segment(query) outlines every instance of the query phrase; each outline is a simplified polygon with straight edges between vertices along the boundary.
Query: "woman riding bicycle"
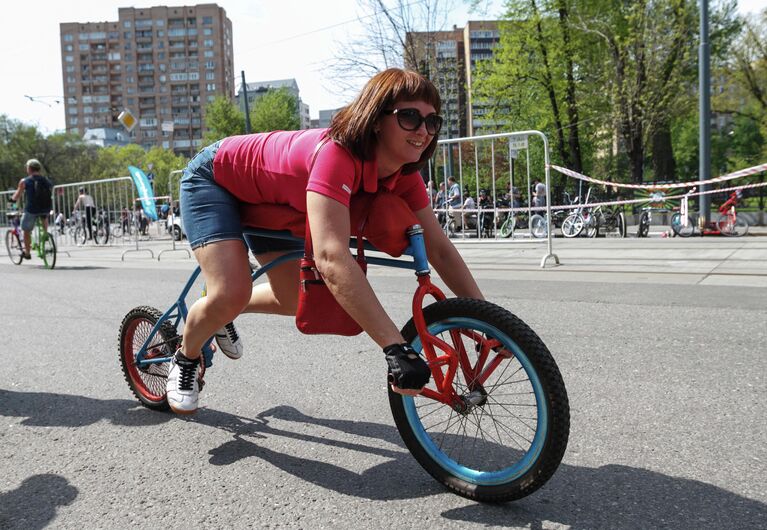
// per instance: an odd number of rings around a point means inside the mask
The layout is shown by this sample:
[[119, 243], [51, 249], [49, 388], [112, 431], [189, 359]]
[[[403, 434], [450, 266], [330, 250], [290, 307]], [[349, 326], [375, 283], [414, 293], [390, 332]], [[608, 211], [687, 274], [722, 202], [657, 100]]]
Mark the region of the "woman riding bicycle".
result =
[[[277, 132], [229, 137], [202, 150], [185, 169], [181, 186], [181, 209], [188, 238], [206, 281], [207, 295], [191, 306], [184, 329], [182, 345], [172, 360], [167, 383], [167, 399], [174, 412], [191, 413], [197, 409], [198, 389], [195, 375], [204, 343], [223, 327], [229, 327], [237, 342], [233, 327], [224, 326], [243, 312], [295, 315], [300, 271], [296, 261], [287, 262], [267, 272], [269, 283], [253, 285], [240, 218], [240, 204], [285, 205], [308, 215], [317, 267], [335, 298], [384, 351], [394, 389], [413, 396], [429, 381], [430, 369], [408, 346], [394, 323], [385, 312], [348, 248], [351, 231], [349, 206], [353, 196], [385, 189], [405, 200], [423, 228], [429, 261], [456, 296], [484, 299], [481, 292], [456, 249], [442, 231], [433, 212], [420, 171], [435, 151], [442, 119], [439, 115], [441, 102], [435, 86], [417, 73], [391, 68], [371, 78], [354, 101], [335, 116], [329, 129]], [[292, 241], [247, 236], [247, 244], [261, 265], [304, 246]]]

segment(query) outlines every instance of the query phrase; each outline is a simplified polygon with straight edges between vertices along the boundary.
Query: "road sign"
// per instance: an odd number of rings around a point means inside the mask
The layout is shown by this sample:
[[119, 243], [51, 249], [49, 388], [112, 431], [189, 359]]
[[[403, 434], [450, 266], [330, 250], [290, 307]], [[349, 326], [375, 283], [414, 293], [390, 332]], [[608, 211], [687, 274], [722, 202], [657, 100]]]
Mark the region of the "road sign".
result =
[[134, 128], [137, 123], [137, 119], [133, 115], [128, 109], [125, 109], [118, 115], [118, 119], [129, 132]]
[[513, 150], [526, 149], [528, 148], [528, 140], [526, 135], [522, 135], [518, 136], [509, 136], [509, 148]]
[[509, 154], [510, 158], [515, 159], [517, 159], [519, 153], [517, 149], [510, 149]]

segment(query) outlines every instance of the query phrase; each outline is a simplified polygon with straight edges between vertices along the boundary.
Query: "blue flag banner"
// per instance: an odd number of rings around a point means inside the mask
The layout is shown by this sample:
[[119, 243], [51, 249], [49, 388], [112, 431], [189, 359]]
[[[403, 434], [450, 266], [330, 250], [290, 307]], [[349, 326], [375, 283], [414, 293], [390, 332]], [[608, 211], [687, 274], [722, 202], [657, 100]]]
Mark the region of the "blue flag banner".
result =
[[128, 166], [129, 170], [137, 191], [138, 197], [141, 201], [143, 209], [148, 218], [154, 221], [158, 220], [155, 203], [153, 196], [153, 191], [148, 179], [144, 172], [140, 169], [134, 166]]

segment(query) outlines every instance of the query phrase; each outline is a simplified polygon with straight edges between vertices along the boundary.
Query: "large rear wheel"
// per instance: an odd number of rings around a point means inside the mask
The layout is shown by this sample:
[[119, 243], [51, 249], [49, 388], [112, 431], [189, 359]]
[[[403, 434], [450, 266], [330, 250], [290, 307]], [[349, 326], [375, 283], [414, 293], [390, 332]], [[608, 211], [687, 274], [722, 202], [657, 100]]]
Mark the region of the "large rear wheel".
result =
[[722, 235], [733, 237], [740, 237], [745, 235], [748, 233], [749, 225], [743, 218], [732, 214], [722, 214], [717, 221], [717, 227]]
[[40, 252], [46, 269], [52, 269], [56, 266], [57, 250], [54, 236], [46, 231], [43, 231], [40, 243], [42, 247]]
[[[452, 386], [454, 400], [449, 404], [421, 395], [414, 397], [404, 396], [389, 390], [389, 400], [396, 425], [406, 445], [421, 466], [437, 480], [460, 495], [484, 502], [505, 502], [527, 496], [542, 486], [554, 473], [562, 460], [569, 437], [569, 404], [564, 384], [555, 361], [538, 336], [523, 322], [506, 310], [488, 302], [465, 299], [450, 299], [432, 304], [423, 310], [429, 332], [451, 346], [461, 358]], [[412, 347], [423, 355], [421, 341], [412, 318], [401, 332]], [[446, 371], [446, 367], [432, 367], [433, 373]], [[427, 388], [437, 391], [433, 378]], [[437, 357], [448, 353], [437, 349]]]

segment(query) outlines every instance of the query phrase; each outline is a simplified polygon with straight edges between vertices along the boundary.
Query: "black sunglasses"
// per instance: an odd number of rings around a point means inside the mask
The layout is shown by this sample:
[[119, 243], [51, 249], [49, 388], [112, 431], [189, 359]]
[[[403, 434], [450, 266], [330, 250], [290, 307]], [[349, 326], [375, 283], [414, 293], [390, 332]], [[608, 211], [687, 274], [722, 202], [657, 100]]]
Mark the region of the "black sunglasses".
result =
[[396, 115], [399, 126], [406, 131], [413, 131], [418, 129], [422, 123], [425, 123], [427, 133], [433, 136], [439, 133], [443, 122], [443, 118], [435, 113], [432, 113], [424, 117], [420, 113], [416, 108], [403, 108], [401, 109], [384, 110], [384, 114], [391, 114]]

